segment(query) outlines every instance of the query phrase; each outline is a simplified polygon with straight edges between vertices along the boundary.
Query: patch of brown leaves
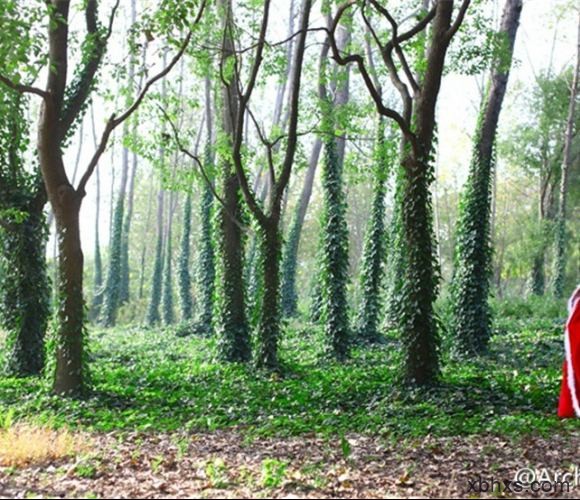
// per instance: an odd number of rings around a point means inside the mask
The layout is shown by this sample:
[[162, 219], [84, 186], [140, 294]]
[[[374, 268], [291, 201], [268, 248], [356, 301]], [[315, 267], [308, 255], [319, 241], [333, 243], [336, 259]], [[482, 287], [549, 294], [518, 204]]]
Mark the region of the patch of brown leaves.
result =
[[[414, 497], [446, 498], [471, 496], [518, 497], [513, 492], [499, 491], [479, 494], [469, 490], [470, 482], [478, 479], [513, 480], [515, 472], [523, 467], [544, 468], [554, 472], [567, 470], [576, 465], [580, 466], [580, 433], [543, 438], [528, 436], [515, 441], [493, 436], [441, 438], [427, 437], [420, 440], [390, 441], [376, 437], [353, 435], [347, 437], [350, 446], [345, 446], [340, 440], [311, 437], [259, 439], [251, 442], [235, 431], [222, 431], [208, 434], [110, 434], [93, 436], [95, 448], [81, 459], [58, 466], [31, 466], [20, 470], [0, 469], [0, 496], [25, 498], [28, 494], [46, 497], [151, 498], [186, 498], [190, 497], [235, 498], [259, 497], [268, 498], [351, 498]], [[283, 477], [273, 489], [264, 487], [265, 462], [283, 464]], [[579, 486], [569, 492], [546, 495], [526, 491], [519, 493], [520, 497], [540, 496], [579, 497]], [[351, 448], [348, 457], [343, 456], [345, 448]]]

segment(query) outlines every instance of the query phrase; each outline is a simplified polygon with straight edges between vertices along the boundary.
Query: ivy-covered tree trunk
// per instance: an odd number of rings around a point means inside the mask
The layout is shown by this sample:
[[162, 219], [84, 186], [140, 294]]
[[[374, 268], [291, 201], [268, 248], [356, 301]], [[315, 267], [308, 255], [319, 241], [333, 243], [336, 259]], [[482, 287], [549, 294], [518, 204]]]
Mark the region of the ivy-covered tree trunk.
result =
[[247, 316], [249, 324], [252, 329], [256, 328], [259, 324], [263, 305], [262, 301], [264, 290], [264, 285], [263, 266], [261, 260], [261, 254], [259, 237], [256, 233], [249, 243], [249, 248], [245, 259], [244, 276], [244, 280], [246, 287], [246, 300]]
[[173, 301], [173, 283], [172, 254], [172, 224], [174, 205], [174, 193], [171, 193], [168, 206], [168, 216], [166, 240], [165, 257], [162, 291], [162, 309], [163, 321], [165, 325], [169, 325], [173, 324], [175, 319]]
[[[335, 137], [335, 131], [345, 125], [337, 123], [337, 109], [348, 103], [350, 67], [336, 69], [336, 73], [331, 80], [336, 95], [334, 100], [329, 96], [328, 87], [327, 62], [321, 58], [318, 89], [322, 118], [321, 128], [324, 151], [322, 169], [323, 210], [322, 214], [321, 273], [319, 280], [321, 297], [319, 303], [314, 302], [324, 323], [328, 354], [341, 361], [348, 357], [350, 337], [348, 316], [349, 312], [347, 295], [348, 273], [348, 230], [346, 218], [346, 198], [343, 188], [343, 168], [346, 142], [344, 134]], [[340, 30], [338, 45], [342, 50], [348, 46], [350, 39], [350, 20], [349, 27]], [[326, 43], [322, 50], [322, 54], [326, 53], [328, 47]]]
[[556, 218], [555, 231], [555, 251], [554, 268], [553, 291], [555, 297], [562, 298], [564, 294], [564, 289], [566, 269], [566, 257], [567, 235], [566, 229], [567, 207], [568, 187], [572, 158], [572, 143], [574, 139], [574, 130], [576, 110], [576, 102], [579, 90], [580, 66], [580, 16], [578, 22], [577, 55], [570, 97], [564, 144], [564, 150], [560, 182], [560, 195], [558, 211]]
[[[220, 347], [222, 357], [229, 361], [245, 362], [251, 360], [251, 349], [249, 331], [246, 318], [243, 274], [244, 264], [244, 237], [242, 228], [243, 212], [239, 179], [230, 158], [226, 154], [221, 160], [221, 179], [224, 206], [220, 207], [219, 218], [220, 287], [217, 326], [221, 340]], [[222, 131], [231, 146], [235, 132], [235, 124], [238, 120], [239, 106], [239, 82], [235, 75], [222, 86], [221, 98]], [[222, 53], [221, 51], [222, 66], [226, 66], [237, 57], [234, 41], [234, 24], [231, 0], [219, 0], [218, 4], [223, 23]]]
[[402, 330], [402, 338], [405, 349], [404, 367], [406, 380], [419, 385], [425, 385], [434, 381], [439, 373], [439, 337], [433, 307], [436, 298], [438, 283], [438, 274], [436, 270], [431, 196], [429, 187], [433, 179], [433, 172], [428, 155], [424, 153], [417, 159], [408, 153], [403, 160], [404, 171], [401, 204], [401, 214], [402, 232], [405, 250], [401, 298], [397, 305], [399, 317], [397, 324]]
[[28, 130], [23, 114], [23, 98], [17, 93], [0, 87], [0, 109], [3, 115], [0, 125], [0, 325], [7, 335], [4, 347], [4, 366], [2, 371], [11, 376], [40, 375], [45, 365], [45, 337], [49, 312], [50, 288], [46, 260], [47, 223], [43, 210], [47, 200], [44, 186], [37, 167], [30, 173], [24, 166], [24, 155], [26, 151]]
[[84, 260], [81, 245], [79, 215], [82, 197], [71, 187], [60, 192], [58, 201], [53, 203], [57, 225], [57, 236], [59, 243], [59, 267], [58, 284], [59, 302], [58, 317], [59, 325], [55, 338], [56, 362], [53, 389], [58, 394], [78, 394], [84, 390], [88, 381], [88, 369], [84, 366], [85, 356], [84, 309], [83, 288], [83, 264]]
[[230, 168], [225, 169], [226, 173], [223, 180], [224, 200], [226, 207], [220, 207], [220, 240], [218, 244], [220, 259], [220, 287], [217, 326], [220, 336], [220, 348], [222, 356], [225, 360], [237, 362], [245, 362], [251, 360], [251, 348], [248, 328], [245, 311], [245, 300], [243, 276], [243, 260], [244, 237], [241, 227], [237, 224], [242, 218], [242, 209], [240, 197], [239, 183], [236, 175]]
[[388, 234], [389, 248], [386, 261], [386, 290], [385, 299], [386, 303], [385, 312], [385, 326], [388, 328], [397, 328], [399, 317], [398, 311], [402, 297], [401, 294], [405, 266], [404, 236], [402, 233], [402, 213], [401, 209], [403, 196], [404, 176], [404, 169], [399, 165], [396, 169], [395, 176], [395, 187], [394, 204]]
[[183, 321], [188, 321], [192, 318], [193, 308], [191, 289], [190, 260], [191, 219], [192, 203], [192, 198], [190, 193], [188, 193], [184, 204], [183, 221], [179, 261], [179, 271], [178, 275], [179, 283], [179, 291], [181, 310], [181, 317]]
[[[49, 298], [50, 290], [45, 257], [47, 230], [43, 209], [46, 199], [43, 186], [38, 186], [35, 190], [42, 191], [33, 196], [20, 215], [10, 222], [2, 215], [0, 226], [0, 276], [0, 322], [7, 333], [5, 348], [6, 374], [14, 376], [40, 375], [43, 370], [45, 361], [45, 336], [49, 312]], [[19, 189], [27, 189], [24, 185]]]
[[280, 334], [280, 272], [279, 274], [281, 244], [278, 226], [279, 220], [279, 214], [270, 217], [268, 224], [260, 228], [260, 260], [262, 267], [262, 272], [264, 291], [262, 297], [262, 306], [260, 310], [259, 333], [259, 345], [256, 360], [258, 367], [274, 370], [278, 368], [278, 345]]
[[522, 0], [506, 0], [501, 25], [500, 32], [506, 41], [506, 53], [502, 55], [502, 59], [495, 61], [488, 90], [482, 106], [481, 113], [477, 126], [470, 170], [465, 190], [460, 203], [458, 224], [456, 234], [455, 264], [452, 288], [453, 328], [457, 341], [458, 352], [470, 355], [480, 354], [486, 350], [491, 333], [491, 313], [488, 301], [490, 284], [492, 248], [490, 238], [491, 197], [492, 175], [495, 161], [494, 154], [495, 137], [502, 104], [506, 91], [517, 29], [522, 8]]
[[[314, 272], [310, 281], [310, 293], [309, 320], [313, 323], [319, 323], [323, 316], [324, 302], [323, 297], [322, 274], [319, 272]], [[322, 262], [322, 237], [319, 246], [319, 250], [315, 259], [315, 262]]]
[[329, 354], [342, 361], [347, 357], [349, 349], [349, 334], [347, 288], [348, 276], [348, 230], [346, 220], [346, 207], [342, 176], [342, 165], [338, 156], [337, 143], [334, 137], [334, 121], [330, 102], [326, 101], [323, 105], [323, 131], [324, 157], [322, 175], [322, 185], [324, 196], [324, 205], [322, 219], [322, 277], [321, 281], [322, 287], [323, 308], [325, 331], [328, 344]]
[[[197, 283], [199, 311], [197, 322], [200, 328], [202, 328], [205, 334], [210, 335], [213, 333], [213, 320], [216, 270], [215, 269], [215, 254], [213, 236], [213, 226], [212, 222], [213, 212], [213, 194], [209, 185], [204, 185], [200, 205], [200, 222], [199, 251], [197, 261]], [[211, 160], [211, 156], [209, 143], [206, 150], [206, 166]]]
[[161, 318], [159, 309], [161, 301], [163, 274], [163, 259], [164, 255], [163, 234], [164, 193], [163, 187], [160, 185], [158, 197], [157, 228], [157, 240], [153, 274], [149, 303], [146, 321], [149, 326], [153, 326], [159, 323]]
[[[265, 45], [270, 9], [270, 0], [266, 0], [264, 4], [259, 37], [255, 52], [253, 68], [250, 72], [254, 75], [238, 102], [237, 113], [232, 115], [236, 118], [231, 155], [241, 190], [247, 204], [259, 227], [261, 258], [263, 266], [262, 272], [264, 283], [264, 290], [260, 321], [257, 334], [258, 342], [258, 350], [256, 360], [258, 366], [273, 369], [278, 368], [278, 355], [277, 350], [280, 333], [279, 274], [281, 243], [279, 234], [282, 200], [290, 178], [298, 139], [297, 131], [299, 112], [300, 83], [302, 72], [308, 23], [312, 4], [311, 0], [303, 0], [300, 24], [300, 33], [293, 57], [290, 84], [289, 119], [286, 150], [278, 176], [270, 156], [270, 186], [268, 192], [267, 208], [263, 209], [251, 188], [244, 167], [244, 161], [242, 157], [242, 144], [245, 116], [249, 100], [255, 85], [255, 79], [261, 64]], [[228, 99], [232, 102], [231, 92]]]
[[322, 147], [322, 142], [320, 138], [316, 138], [312, 149], [308, 167], [304, 179], [301, 195], [293, 217], [290, 226], [287, 239], [283, 248], [282, 273], [281, 298], [282, 304], [282, 312], [285, 317], [293, 317], [297, 314], [298, 297], [296, 289], [296, 282], [298, 255], [300, 240], [303, 226], [312, 192], [317, 167], [320, 154]]
[[164, 324], [169, 325], [173, 324], [175, 319], [173, 303], [173, 282], [171, 256], [171, 242], [168, 238], [165, 256], [166, 260], [163, 284], [162, 305], [163, 315], [163, 320]]
[[112, 231], [109, 248], [109, 262], [105, 284], [101, 316], [101, 322], [103, 326], [108, 327], [115, 326], [117, 313], [119, 305], [121, 280], [120, 281], [121, 269], [123, 229], [124, 211], [124, 190], [122, 189], [119, 194], [115, 208], [113, 218]]
[[377, 141], [375, 146], [373, 184], [373, 198], [370, 218], [366, 232], [361, 268], [361, 302], [359, 306], [359, 312], [356, 322], [357, 337], [364, 342], [374, 343], [380, 340], [379, 326], [382, 307], [381, 292], [387, 245], [385, 226], [385, 209], [386, 185], [389, 175], [391, 159], [386, 149], [384, 119], [380, 116], [377, 131]]

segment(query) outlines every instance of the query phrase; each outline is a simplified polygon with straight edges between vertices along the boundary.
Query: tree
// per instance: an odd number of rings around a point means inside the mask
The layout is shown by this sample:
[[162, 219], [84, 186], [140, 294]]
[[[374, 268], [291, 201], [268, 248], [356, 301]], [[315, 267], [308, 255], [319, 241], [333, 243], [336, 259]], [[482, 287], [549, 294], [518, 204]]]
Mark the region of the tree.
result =
[[[203, 182], [199, 211], [200, 224], [199, 247], [197, 259], [197, 288], [199, 296], [199, 307], [197, 320], [198, 326], [208, 335], [213, 333], [213, 320], [215, 285], [215, 252], [212, 221], [214, 198], [212, 191], [212, 186], [207, 182]], [[211, 89], [210, 78], [206, 76], [205, 81], [205, 105], [206, 143], [204, 155], [205, 170], [211, 172], [213, 169], [214, 157], [212, 148], [213, 132]]]
[[[125, 233], [125, 216], [127, 186], [129, 179], [129, 151], [126, 145], [123, 145], [122, 154], [122, 163], [120, 184], [114, 209], [109, 248], [109, 262], [105, 284], [101, 323], [106, 327], [114, 326], [116, 322], [117, 311], [123, 300], [124, 289], [124, 274], [128, 274], [128, 257], [125, 253], [126, 248], [125, 241], [128, 237]], [[131, 57], [128, 70], [128, 77], [129, 85], [132, 86], [135, 75], [134, 57]], [[135, 0], [131, 1], [131, 24], [136, 25], [136, 7]], [[123, 136], [127, 138], [129, 131], [129, 124], [127, 120], [123, 125]]]
[[577, 51], [577, 56], [570, 96], [568, 115], [564, 140], [564, 148], [561, 174], [558, 212], [556, 221], [555, 244], [554, 278], [553, 287], [554, 295], [560, 299], [563, 295], [566, 266], [566, 230], [568, 183], [572, 160], [572, 145], [574, 133], [574, 128], [576, 108], [576, 102], [579, 90], [580, 66], [580, 18], [579, 16], [578, 28]]
[[297, 270], [298, 252], [302, 230], [311, 196], [317, 167], [322, 145], [321, 139], [317, 137], [314, 142], [308, 163], [308, 167], [304, 178], [303, 185], [300, 197], [292, 219], [283, 251], [282, 268], [281, 302], [283, 315], [287, 317], [295, 316], [297, 312], [298, 297], [296, 289], [296, 278]]
[[[87, 387], [84, 342], [83, 254], [81, 245], [79, 215], [87, 184], [93, 173], [114, 129], [123, 123], [140, 105], [150, 87], [171, 70], [184, 52], [191, 36], [189, 32], [182, 47], [168, 66], [149, 80], [131, 106], [121, 114], [111, 116], [107, 122], [98, 146], [76, 188], [72, 184], [67, 175], [63, 158], [63, 147], [84, 110], [95, 83], [96, 75], [105, 51], [117, 6], [114, 7], [107, 26], [102, 28], [97, 17], [98, 0], [87, 0], [84, 4], [87, 33], [83, 46], [84, 52], [74, 77], [70, 83], [67, 78], [70, 49], [69, 16], [70, 0], [50, 0], [47, 11], [49, 17], [47, 63], [49, 69], [45, 89], [19, 83], [10, 78], [12, 74], [0, 75], [0, 82], [19, 92], [35, 94], [41, 98], [41, 104], [37, 148], [40, 167], [50, 203], [55, 216], [59, 245], [59, 284], [58, 327], [56, 331], [56, 359], [53, 389], [57, 394], [77, 394]], [[201, 3], [200, 16], [205, 4]]]
[[385, 126], [383, 117], [379, 117], [375, 150], [373, 158], [373, 199], [370, 217], [365, 236], [360, 278], [362, 294], [356, 325], [357, 335], [361, 340], [372, 343], [376, 342], [380, 339], [379, 326], [382, 307], [381, 298], [381, 289], [387, 253], [387, 236], [385, 228], [385, 200], [388, 180], [392, 164], [396, 156], [385, 136]]
[[[330, 36], [333, 57], [340, 65], [356, 64], [366, 86], [376, 106], [378, 113], [396, 122], [403, 136], [401, 163], [403, 174], [400, 200], [402, 231], [405, 248], [405, 265], [399, 321], [405, 349], [404, 368], [406, 381], [420, 385], [426, 385], [435, 381], [439, 373], [439, 338], [433, 307], [437, 292], [438, 276], [434, 252], [432, 218], [432, 204], [429, 189], [433, 179], [431, 156], [435, 127], [435, 110], [449, 44], [462, 22], [470, 1], [464, 0], [454, 21], [453, 18], [454, 0], [438, 0], [430, 11], [422, 15], [418, 23], [406, 32], [399, 33], [399, 25], [386, 7], [376, 0], [361, 3], [361, 14], [386, 67], [393, 85], [400, 95], [403, 105], [402, 114], [385, 105], [372, 80], [363, 56], [356, 53], [345, 54], [338, 50], [335, 33], [337, 27], [346, 11], [359, 3], [352, 1], [345, 4], [338, 9], [331, 27]], [[418, 81], [411, 72], [402, 44], [410, 40], [426, 28], [430, 22], [431, 28], [422, 78]], [[388, 41], [382, 42], [366, 12], [368, 5], [389, 25], [391, 35]], [[405, 81], [401, 78], [400, 71], [405, 73]], [[395, 63], [395, 56], [400, 64], [400, 69]]]
[[173, 324], [175, 317], [173, 303], [173, 280], [172, 257], [172, 224], [175, 205], [175, 194], [173, 191], [169, 198], [167, 214], [167, 227], [165, 239], [166, 243], [165, 248], [165, 260], [163, 276], [162, 291], [162, 312], [164, 324], [169, 325]]
[[[265, 0], [258, 39], [248, 81], [243, 92], [239, 86], [240, 64], [232, 45], [222, 47], [222, 67], [226, 67], [229, 57], [233, 68], [235, 86], [230, 83], [223, 86], [223, 94], [224, 108], [230, 111], [229, 115], [235, 121], [226, 129], [231, 131], [231, 156], [237, 179], [247, 205], [256, 222], [260, 239], [260, 255], [264, 282], [263, 301], [258, 331], [258, 349], [256, 360], [258, 366], [271, 369], [278, 369], [278, 343], [280, 332], [280, 317], [279, 290], [280, 280], [279, 269], [281, 253], [280, 223], [282, 199], [290, 178], [298, 136], [297, 128], [298, 124], [300, 85], [309, 17], [311, 8], [311, 0], [303, 0], [299, 34], [292, 64], [292, 74], [290, 78], [290, 96], [289, 117], [286, 138], [286, 147], [279, 173], [277, 174], [272, 155], [273, 147], [283, 136], [272, 141], [267, 139], [256, 122], [254, 122], [262, 142], [267, 149], [270, 188], [266, 207], [262, 208], [257, 200], [255, 191], [250, 187], [244, 164], [242, 152], [244, 121], [247, 114], [252, 117], [249, 104], [263, 59], [270, 9], [270, 0]], [[226, 13], [226, 33], [232, 29], [231, 24], [231, 4]], [[225, 35], [224, 40], [231, 40], [231, 36]]]
[[522, 95], [522, 102], [526, 112], [520, 112], [520, 121], [498, 141], [498, 154], [509, 159], [512, 164], [522, 170], [525, 175], [537, 179], [537, 222], [531, 229], [534, 235], [529, 288], [530, 293], [539, 296], [545, 294], [547, 279], [546, 258], [548, 250], [554, 241], [554, 225], [558, 208], [558, 192], [568, 105], [568, 93], [572, 78], [572, 72], [567, 70], [555, 75], [550, 69], [538, 74], [533, 83]]
[[231, 67], [236, 58], [232, 4], [231, 0], [219, 0], [218, 5], [219, 13], [222, 20], [222, 41], [220, 57], [220, 76], [227, 72], [227, 77], [221, 87], [221, 129], [218, 136], [218, 150], [223, 202], [219, 211], [219, 226], [218, 247], [220, 267], [218, 315], [216, 324], [220, 339], [221, 356], [227, 361], [246, 362], [251, 359], [251, 347], [245, 309], [245, 302], [243, 278], [244, 226], [241, 222], [242, 216], [242, 204], [239, 181], [230, 152], [234, 142], [236, 133], [243, 133], [236, 128], [239, 121], [237, 116], [241, 113], [238, 95], [238, 74]]
[[8, 334], [6, 342], [5, 367], [6, 374], [18, 376], [38, 375], [43, 371], [45, 360], [45, 336], [49, 311], [49, 284], [45, 258], [47, 227], [43, 209], [46, 202], [46, 193], [36, 165], [30, 170], [26, 170], [24, 156], [28, 145], [26, 124], [23, 111], [25, 100], [21, 94], [0, 87], [0, 108], [3, 118], [0, 127], [0, 323]]
[[[95, 237], [94, 260], [93, 291], [93, 296], [89, 311], [89, 316], [91, 320], [96, 320], [100, 317], [100, 313], [103, 297], [103, 276], [102, 261], [100, 245], [100, 233], [99, 229], [101, 200], [101, 186], [99, 170], [97, 168], [96, 173], [96, 191], [95, 214]], [[97, 148], [98, 144], [94, 119], [94, 110], [91, 105], [91, 116], [92, 132], [94, 147]]]
[[489, 86], [482, 105], [476, 131], [469, 176], [460, 204], [456, 238], [456, 248], [455, 265], [452, 290], [453, 326], [459, 352], [469, 355], [478, 354], [486, 350], [491, 333], [491, 315], [488, 302], [491, 273], [491, 261], [492, 251], [490, 237], [491, 194], [492, 174], [495, 161], [495, 138], [501, 109], [507, 86], [517, 30], [522, 7], [522, 0], [506, 0], [499, 32], [504, 46], [499, 56], [494, 61]]
[[193, 304], [191, 292], [190, 258], [191, 230], [192, 197], [191, 193], [187, 193], [183, 210], [183, 222], [178, 267], [179, 294], [181, 309], [181, 317], [183, 321], [188, 321], [192, 318], [193, 308]]
[[[163, 281], [164, 253], [164, 225], [163, 227], [164, 215], [165, 193], [162, 183], [160, 184], [157, 199], [157, 239], [152, 281], [150, 297], [146, 321], [148, 326], [153, 326], [159, 323], [161, 318], [159, 308], [161, 302]], [[162, 147], [159, 154], [161, 163], [164, 157], [164, 151]]]
[[[343, 176], [345, 141], [344, 136], [336, 138], [335, 131], [339, 126], [336, 107], [327, 92], [326, 60], [321, 63], [321, 75], [319, 85], [319, 91], [321, 111], [321, 128], [324, 151], [322, 175], [323, 209], [321, 220], [322, 231], [320, 291], [321, 297], [321, 311], [323, 315], [329, 354], [339, 360], [343, 360], [347, 357], [350, 340], [348, 314], [347, 286], [348, 282], [348, 229], [346, 219], [346, 199], [343, 189]], [[343, 30], [341, 47], [347, 48], [350, 32], [348, 28]], [[348, 98], [348, 71], [341, 86]], [[347, 101], [343, 97], [342, 101], [335, 104], [343, 104]]]

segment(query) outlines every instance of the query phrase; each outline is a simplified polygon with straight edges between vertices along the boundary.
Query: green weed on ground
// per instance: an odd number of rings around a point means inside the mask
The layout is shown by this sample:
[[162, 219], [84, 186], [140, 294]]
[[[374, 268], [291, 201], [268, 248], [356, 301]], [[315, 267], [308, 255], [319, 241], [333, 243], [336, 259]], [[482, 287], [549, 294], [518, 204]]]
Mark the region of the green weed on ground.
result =
[[89, 397], [79, 400], [66, 400], [49, 395], [40, 379], [0, 378], [0, 410], [10, 410], [16, 419], [30, 419], [55, 426], [66, 425], [91, 430], [210, 431], [234, 426], [252, 435], [342, 434], [352, 432], [372, 433], [395, 437], [416, 437], [430, 434], [443, 436], [493, 432], [515, 436], [531, 432], [543, 433], [578, 428], [576, 421], [559, 421], [555, 414], [560, 384], [562, 356], [562, 319], [551, 312], [539, 317], [516, 311], [496, 316], [496, 330], [488, 356], [466, 361], [447, 359], [440, 384], [428, 390], [411, 390], [398, 383], [398, 362], [399, 344], [395, 336], [388, 336], [386, 344], [371, 348], [355, 348], [350, 362], [339, 364], [322, 360], [323, 340], [319, 329], [297, 324], [288, 327], [282, 346], [285, 369], [281, 375], [255, 371], [251, 366], [222, 364], [215, 360], [216, 339], [176, 336], [170, 331], [147, 330], [134, 327], [90, 331], [94, 390]]

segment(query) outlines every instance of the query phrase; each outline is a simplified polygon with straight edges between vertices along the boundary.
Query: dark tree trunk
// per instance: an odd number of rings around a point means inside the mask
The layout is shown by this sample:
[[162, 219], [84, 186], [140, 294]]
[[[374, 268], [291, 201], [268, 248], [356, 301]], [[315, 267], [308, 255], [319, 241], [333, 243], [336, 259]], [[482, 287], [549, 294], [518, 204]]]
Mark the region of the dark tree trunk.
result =
[[264, 287], [259, 327], [259, 348], [257, 356], [257, 366], [273, 370], [278, 369], [278, 344], [280, 333], [280, 316], [279, 312], [280, 306], [279, 298], [280, 288], [280, 276], [279, 272], [281, 243], [278, 226], [279, 216], [277, 215], [270, 218], [269, 222], [260, 231], [260, 248]]
[[8, 333], [6, 344], [6, 372], [10, 375], [17, 376], [40, 375], [44, 367], [45, 357], [45, 336], [49, 313], [49, 297], [50, 293], [45, 254], [46, 248], [47, 226], [43, 210], [46, 200], [43, 187], [38, 187], [42, 192], [33, 197], [25, 210], [26, 218], [21, 222], [8, 225], [0, 229], [6, 233], [0, 236], [2, 247], [0, 251], [0, 265], [4, 266], [0, 294], [0, 318], [4, 327]]
[[439, 339], [433, 309], [437, 291], [437, 280], [435, 270], [435, 257], [433, 245], [432, 211], [429, 187], [430, 183], [430, 172], [427, 160], [420, 160], [410, 157], [403, 159], [404, 171], [401, 216], [405, 249], [405, 264], [403, 273], [404, 287], [404, 303], [399, 307], [400, 318], [398, 323], [403, 329], [404, 334], [403, 338], [406, 346], [405, 375], [408, 381], [421, 385], [431, 383], [439, 374]]
[[[242, 216], [241, 196], [239, 180], [230, 159], [224, 158], [221, 161], [223, 199], [225, 206], [220, 208], [220, 225], [221, 293], [221, 301], [219, 309], [218, 328], [222, 340], [221, 349], [223, 358], [229, 361], [245, 362], [251, 359], [251, 351], [249, 333], [246, 319], [243, 274], [244, 239], [240, 223]], [[238, 78], [232, 77], [229, 82], [222, 87], [222, 131], [232, 144], [235, 132], [244, 133], [235, 129], [239, 112]], [[224, 32], [221, 58], [223, 62], [235, 56], [233, 17], [231, 0], [220, 0], [218, 4], [221, 11]]]
[[241, 218], [242, 211], [238, 178], [229, 166], [228, 172], [223, 181], [223, 188], [225, 208], [221, 206], [220, 223], [221, 241], [219, 242], [222, 278], [221, 283], [222, 288], [220, 301], [218, 325], [222, 339], [222, 355], [226, 360], [243, 362], [251, 360], [251, 351], [249, 333], [246, 320], [243, 275], [243, 231], [237, 223]]

